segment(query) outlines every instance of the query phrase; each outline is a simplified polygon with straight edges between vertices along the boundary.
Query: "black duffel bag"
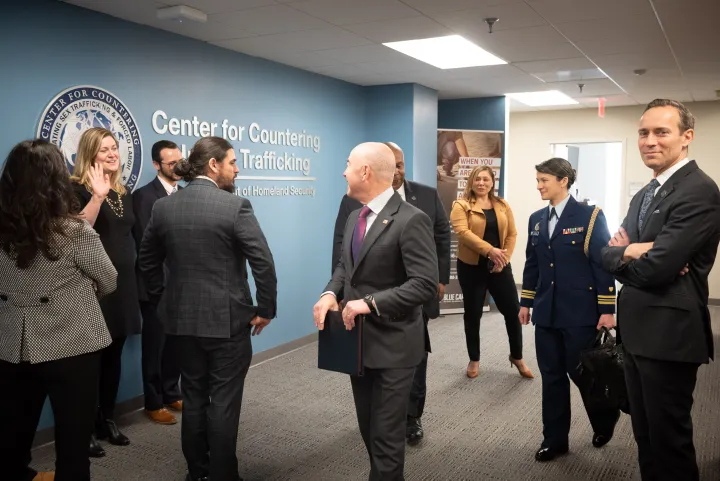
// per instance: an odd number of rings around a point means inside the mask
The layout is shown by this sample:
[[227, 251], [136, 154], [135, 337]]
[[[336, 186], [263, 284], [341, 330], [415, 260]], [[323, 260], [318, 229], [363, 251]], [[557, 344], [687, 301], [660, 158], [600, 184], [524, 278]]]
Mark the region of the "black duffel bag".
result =
[[577, 369], [579, 374], [580, 381], [579, 385], [585, 405], [592, 410], [619, 409], [629, 415], [629, 406], [623, 366], [623, 350], [622, 345], [616, 343], [616, 338], [603, 326], [597, 336], [591, 348], [581, 351], [580, 362]]

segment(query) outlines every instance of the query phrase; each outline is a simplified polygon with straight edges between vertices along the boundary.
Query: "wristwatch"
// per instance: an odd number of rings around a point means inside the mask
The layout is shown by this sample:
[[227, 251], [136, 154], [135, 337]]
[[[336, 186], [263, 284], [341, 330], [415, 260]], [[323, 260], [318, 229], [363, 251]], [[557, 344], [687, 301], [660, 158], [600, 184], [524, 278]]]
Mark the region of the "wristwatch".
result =
[[368, 294], [363, 298], [369, 308], [371, 313], [378, 315], [374, 299], [372, 295]]

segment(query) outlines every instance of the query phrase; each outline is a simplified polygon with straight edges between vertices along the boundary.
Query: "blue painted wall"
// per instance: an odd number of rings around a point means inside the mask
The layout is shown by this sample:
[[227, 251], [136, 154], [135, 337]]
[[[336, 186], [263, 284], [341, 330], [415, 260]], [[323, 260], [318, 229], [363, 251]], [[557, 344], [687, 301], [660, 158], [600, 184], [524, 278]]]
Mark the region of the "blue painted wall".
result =
[[[506, 131], [506, 102], [505, 97], [488, 97], [484, 98], [442, 100], [438, 102], [438, 129], [464, 130], [485, 130]], [[506, 165], [505, 148], [503, 148], [503, 159], [501, 167], [501, 177], [503, 181], [499, 188], [500, 197], [504, 195], [504, 184]]]
[[406, 161], [406, 177], [413, 180], [413, 172], [414, 138], [413, 120], [414, 84], [400, 84], [396, 85], [390, 85], [367, 87], [367, 98], [366, 117], [367, 135], [366, 140], [381, 142], [392, 141], [399, 145], [403, 150]]
[[[224, 118], [237, 125], [249, 126], [253, 121], [268, 129], [306, 131], [320, 136], [322, 144], [318, 154], [307, 149], [294, 152], [311, 158], [311, 175], [318, 178], [316, 182], [237, 182], [240, 187], [252, 184], [267, 187], [278, 185], [315, 186], [315, 197], [250, 197], [275, 257], [279, 279], [278, 317], [253, 343], [256, 353], [314, 332], [311, 309], [328, 278], [333, 223], [339, 201], [347, 186], [342, 176], [349, 150], [366, 139], [366, 101], [376, 109], [393, 95], [376, 92], [368, 93], [361, 87], [254, 58], [169, 33], [137, 25], [56, 1], [31, 0], [6, 5], [0, 20], [0, 45], [2, 125], [0, 132], [0, 166], [10, 148], [20, 140], [34, 137], [43, 108], [57, 93], [73, 85], [86, 84], [99, 86], [117, 95], [134, 115], [142, 134], [144, 163], [138, 186], [153, 180], [155, 172], [149, 159], [152, 143], [166, 137], [155, 133], [151, 125], [152, 112], [162, 108], [169, 116], [221, 122]], [[124, 352], [123, 374], [118, 402], [142, 394], [139, 336], [129, 339]], [[390, 128], [392, 108], [382, 109], [383, 124], [372, 121], [371, 137], [385, 138], [380, 127]], [[261, 154], [268, 147], [246, 141], [232, 144]], [[197, 138], [174, 136], [169, 138], [190, 147]], [[53, 423], [47, 409], [41, 421], [41, 429]], [[275, 150], [293, 152], [292, 148], [275, 147]]]
[[413, 180], [431, 186], [437, 186], [437, 139], [438, 117], [438, 96], [437, 91], [414, 83], [413, 90], [413, 151], [414, 155], [412, 165]]

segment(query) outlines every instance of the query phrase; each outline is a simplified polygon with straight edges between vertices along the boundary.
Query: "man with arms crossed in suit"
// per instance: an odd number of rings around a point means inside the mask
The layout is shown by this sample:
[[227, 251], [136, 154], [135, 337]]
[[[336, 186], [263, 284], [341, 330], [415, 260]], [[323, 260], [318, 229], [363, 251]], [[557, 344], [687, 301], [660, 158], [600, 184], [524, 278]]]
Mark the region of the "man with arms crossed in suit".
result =
[[[143, 320], [142, 331], [142, 365], [145, 411], [150, 419], [159, 424], [176, 424], [176, 418], [164, 405], [175, 411], [182, 411], [182, 399], [178, 383], [180, 375], [179, 360], [170, 349], [165, 349], [165, 338], [164, 329], [156, 314], [156, 305], [150, 302], [142, 275], [138, 272], [137, 278], [139, 300]], [[149, 222], [154, 204], [157, 200], [168, 196], [177, 192], [180, 178], [173, 170], [182, 157], [181, 151], [175, 143], [167, 140], [162, 140], [155, 143], [151, 150], [152, 163], [158, 173], [154, 180], [132, 193], [133, 207], [136, 221], [132, 230], [137, 249], [139, 250], [144, 232]]]
[[363, 143], [351, 152], [344, 175], [348, 183], [348, 195], [364, 205], [349, 216], [346, 226], [341, 258], [336, 267], [331, 280], [314, 308], [314, 320], [318, 329], [323, 329], [327, 310], [339, 310], [337, 299], [343, 299], [342, 317], [347, 329], [352, 329], [356, 322], [363, 322], [364, 346], [364, 376], [350, 376], [360, 431], [371, 460], [370, 481], [403, 481], [407, 405], [415, 369], [424, 355], [424, 325], [421, 306], [437, 296], [438, 268], [431, 223], [427, 215], [403, 200], [392, 188], [395, 163], [392, 151], [385, 145], [378, 143]]
[[694, 160], [688, 160], [688, 147], [694, 137], [694, 116], [678, 101], [659, 99], [648, 104], [639, 124], [639, 148], [644, 164], [653, 170], [653, 180], [633, 197], [623, 225], [603, 250], [603, 265], [624, 285], [618, 297], [618, 329], [626, 353], [624, 361], [633, 430], [638, 447], [638, 457], [643, 481], [698, 481], [699, 475], [694, 446], [691, 412], [698, 368], [713, 356], [713, 345], [708, 306], [708, 275], [714, 263], [720, 235], [720, 193], [715, 182], [700, 169]]
[[[415, 445], [421, 441], [424, 435], [421, 419], [424, 409], [426, 397], [426, 386], [428, 354], [431, 350], [429, 335], [427, 329], [428, 320], [439, 317], [439, 303], [444, 295], [445, 285], [449, 284], [450, 270], [450, 231], [448, 219], [436, 189], [405, 179], [405, 171], [404, 154], [400, 147], [392, 142], [385, 142], [395, 156], [395, 170], [392, 187], [403, 199], [424, 212], [429, 216], [433, 227], [435, 246], [438, 259], [439, 280], [438, 289], [438, 296], [423, 306], [423, 317], [425, 324], [425, 354], [416, 369], [408, 403], [406, 434], [408, 444]], [[346, 222], [351, 212], [363, 207], [359, 201], [345, 195], [341, 202], [335, 225], [332, 263], [333, 271], [340, 258]]]
[[[195, 144], [188, 160], [180, 162], [174, 170], [190, 184], [179, 192], [156, 202], [140, 248], [139, 264], [146, 281], [151, 301], [161, 296], [158, 312], [173, 350], [180, 353], [183, 397], [182, 446], [189, 470], [187, 480], [239, 481], [236, 445], [244, 382], [252, 356], [251, 335], [259, 334], [276, 314], [276, 272], [269, 247], [248, 200], [233, 194], [235, 177], [238, 171], [234, 149], [227, 140], [217, 137], [204, 137]], [[254, 306], [247, 278], [246, 260], [250, 265], [256, 285], [257, 306]], [[166, 260], [168, 269], [167, 284], [163, 289], [163, 264]]]

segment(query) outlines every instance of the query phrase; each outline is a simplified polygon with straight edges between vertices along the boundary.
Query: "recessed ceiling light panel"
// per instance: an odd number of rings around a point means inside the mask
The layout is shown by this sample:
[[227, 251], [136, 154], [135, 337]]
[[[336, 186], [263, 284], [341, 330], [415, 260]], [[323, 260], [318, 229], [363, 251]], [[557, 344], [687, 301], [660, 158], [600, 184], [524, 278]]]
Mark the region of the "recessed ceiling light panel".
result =
[[534, 107], [579, 104], [576, 100], [557, 90], [551, 90], [549, 91], [528, 92], [518, 93], [507, 93], [506, 96], [516, 100], [526, 105]]
[[481, 48], [459, 35], [384, 43], [383, 45], [441, 69], [451, 69], [506, 64], [507, 62]]

